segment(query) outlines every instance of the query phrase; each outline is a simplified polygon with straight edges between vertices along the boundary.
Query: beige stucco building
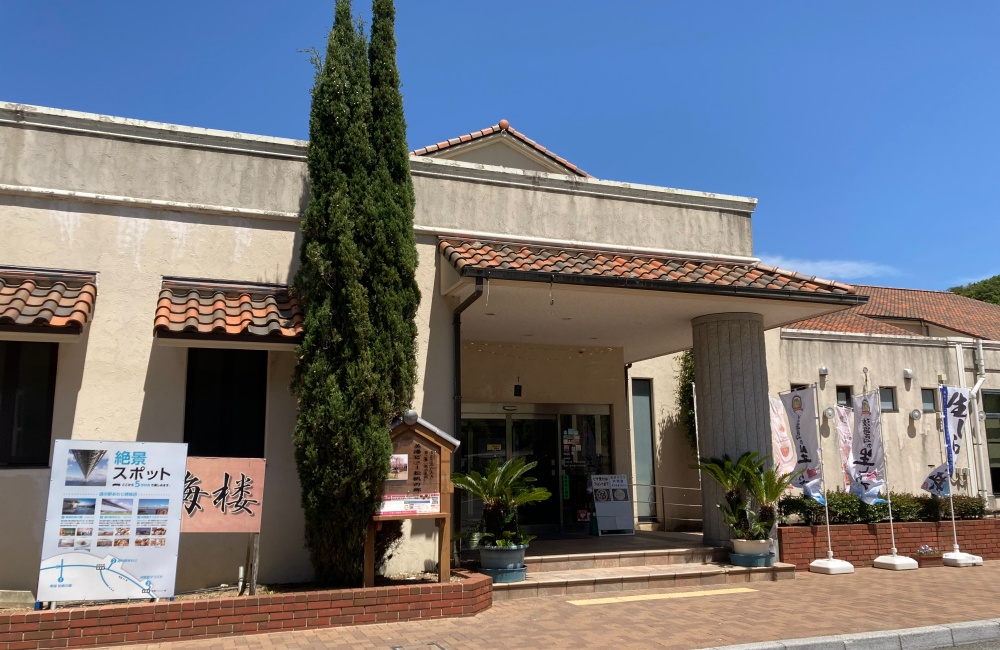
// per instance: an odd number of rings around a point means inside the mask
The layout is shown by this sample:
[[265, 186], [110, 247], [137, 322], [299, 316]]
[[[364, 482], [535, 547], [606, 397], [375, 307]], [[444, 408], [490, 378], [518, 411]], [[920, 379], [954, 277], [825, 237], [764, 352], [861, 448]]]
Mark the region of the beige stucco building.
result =
[[[307, 199], [304, 142], [2, 103], [0, 107], [0, 358], [0, 386], [22, 401], [0, 401], [0, 492], [19, 495], [2, 503], [0, 589], [35, 590], [53, 440], [59, 438], [187, 442], [192, 455], [264, 456], [268, 461], [260, 543], [260, 581], [292, 582], [310, 579], [291, 438], [297, 408], [289, 387], [302, 320], [289, 286], [297, 266], [300, 213]], [[415, 152], [411, 165], [417, 200], [415, 220], [422, 301], [417, 317], [419, 375], [414, 406], [421, 416], [461, 440], [456, 467], [524, 454], [539, 462], [538, 477], [556, 496], [525, 518], [539, 532], [585, 530], [586, 474], [617, 471], [642, 484], [697, 487], [690, 448], [669, 432], [670, 354], [694, 346], [697, 358], [702, 452], [716, 454], [770, 449], [767, 408], [770, 344], [764, 331], [864, 302], [852, 287], [762, 265], [753, 256], [751, 228], [755, 199], [595, 179], [502, 124]], [[181, 537], [177, 587], [182, 590], [234, 581], [246, 541], [238, 536], [187, 534]], [[682, 497], [703, 507], [676, 509], [639, 504], [641, 519], [705, 516], [708, 540], [725, 537], [713, 505], [718, 496], [707, 488]], [[434, 526], [414, 525], [389, 569], [425, 568], [434, 556]]]

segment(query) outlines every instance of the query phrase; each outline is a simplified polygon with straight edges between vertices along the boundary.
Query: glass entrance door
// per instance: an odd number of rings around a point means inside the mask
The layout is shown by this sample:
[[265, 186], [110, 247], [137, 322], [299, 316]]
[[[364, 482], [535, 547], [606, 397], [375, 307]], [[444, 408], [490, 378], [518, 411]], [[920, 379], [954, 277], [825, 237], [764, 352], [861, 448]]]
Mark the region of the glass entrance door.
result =
[[[548, 489], [552, 495], [551, 499], [521, 508], [520, 521], [526, 532], [533, 534], [568, 532], [587, 532], [589, 525], [590, 496], [586, 492], [587, 474], [612, 472], [610, 407], [606, 405], [510, 404], [465, 404], [463, 410], [459, 449], [456, 456], [456, 469], [464, 473], [474, 470], [481, 471], [495, 458], [502, 460], [520, 456], [537, 463], [530, 473], [536, 480], [536, 485]], [[461, 530], [473, 528], [481, 518], [482, 504], [459, 489], [456, 493]]]

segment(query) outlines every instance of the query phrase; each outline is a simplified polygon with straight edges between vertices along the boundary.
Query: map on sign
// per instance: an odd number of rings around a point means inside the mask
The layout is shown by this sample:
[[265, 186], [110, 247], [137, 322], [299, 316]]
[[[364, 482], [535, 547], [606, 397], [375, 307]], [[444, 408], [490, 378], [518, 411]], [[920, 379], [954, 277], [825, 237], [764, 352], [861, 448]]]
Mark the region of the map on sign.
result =
[[40, 570], [43, 581], [83, 590], [94, 599], [150, 598], [152, 582], [148, 580], [143, 581], [130, 573], [117, 558], [109, 555], [102, 558], [88, 553], [65, 553], [43, 561]]

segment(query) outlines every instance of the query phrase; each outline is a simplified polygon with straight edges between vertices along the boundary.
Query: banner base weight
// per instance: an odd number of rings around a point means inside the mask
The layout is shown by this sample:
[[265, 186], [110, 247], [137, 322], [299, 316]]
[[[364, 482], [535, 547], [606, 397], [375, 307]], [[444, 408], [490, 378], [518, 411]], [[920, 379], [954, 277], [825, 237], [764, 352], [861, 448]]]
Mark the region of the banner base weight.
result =
[[816, 559], [811, 563], [809, 568], [810, 572], [830, 575], [849, 574], [854, 573], [855, 569], [851, 563], [843, 560], [831, 559]]
[[943, 554], [943, 561], [945, 566], [954, 567], [981, 566], [984, 563], [982, 557], [962, 552], [948, 552]]
[[909, 570], [918, 568], [918, 563], [913, 559], [909, 557], [896, 555], [885, 555], [877, 557], [872, 564], [876, 568], [891, 570]]

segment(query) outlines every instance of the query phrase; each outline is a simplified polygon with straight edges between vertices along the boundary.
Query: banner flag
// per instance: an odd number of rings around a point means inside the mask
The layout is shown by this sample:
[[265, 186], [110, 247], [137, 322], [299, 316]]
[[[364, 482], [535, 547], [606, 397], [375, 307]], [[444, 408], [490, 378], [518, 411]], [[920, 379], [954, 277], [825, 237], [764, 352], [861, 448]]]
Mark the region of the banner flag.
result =
[[852, 440], [853, 436], [850, 421], [851, 410], [847, 407], [838, 405], [834, 407], [842, 469], [842, 477], [845, 490], [850, 490], [850, 474], [849, 470], [851, 458]]
[[951, 497], [950, 480], [948, 469], [948, 464], [944, 463], [932, 471], [930, 475], [926, 478], [921, 486], [921, 489], [940, 497]]
[[959, 454], [964, 443], [964, 434], [968, 419], [970, 390], [966, 388], [962, 388], [947, 386], [941, 386], [945, 441], [947, 450], [948, 472], [950, 477], [954, 477], [955, 459]]
[[789, 435], [787, 419], [781, 399], [769, 396], [770, 418], [772, 438], [772, 455], [775, 464], [780, 474], [792, 472], [796, 464], [796, 457], [795, 450]]
[[819, 436], [816, 420], [815, 392], [810, 386], [781, 395], [781, 400], [787, 415], [796, 457], [795, 470], [802, 470], [793, 482], [793, 486], [804, 489], [805, 495], [823, 503], [821, 484], [822, 480], [822, 467], [819, 455]]
[[883, 501], [879, 497], [881, 489], [885, 484], [884, 448], [881, 433], [881, 413], [878, 390], [853, 397], [854, 424], [849, 471], [850, 475], [850, 492], [858, 496], [869, 505]]

